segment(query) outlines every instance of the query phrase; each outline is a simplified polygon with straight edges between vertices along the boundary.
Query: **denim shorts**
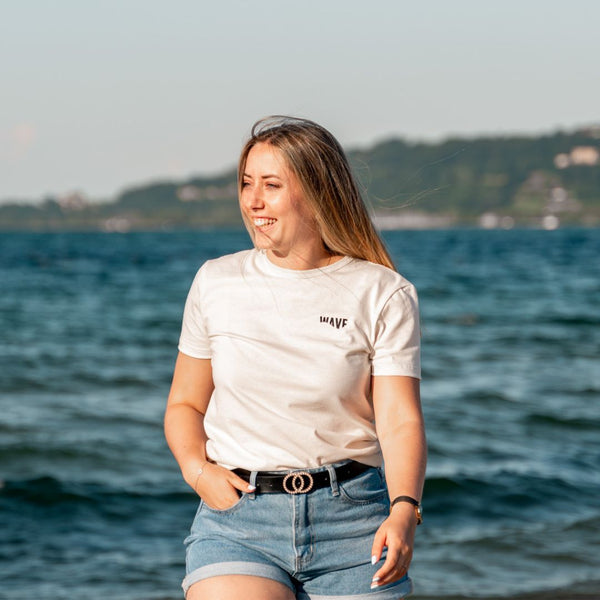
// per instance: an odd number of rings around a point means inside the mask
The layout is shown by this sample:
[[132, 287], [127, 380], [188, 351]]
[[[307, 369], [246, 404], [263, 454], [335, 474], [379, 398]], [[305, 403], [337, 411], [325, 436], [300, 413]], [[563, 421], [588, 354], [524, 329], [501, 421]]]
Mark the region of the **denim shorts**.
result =
[[326, 470], [330, 473], [331, 485], [305, 494], [270, 493], [243, 494], [236, 504], [226, 510], [214, 510], [201, 501], [189, 535], [186, 539], [186, 576], [182, 584], [185, 593], [195, 583], [209, 577], [221, 575], [253, 575], [275, 580], [289, 587], [299, 600], [396, 600], [411, 594], [412, 584], [410, 577], [370, 590], [372, 578], [386, 556], [376, 565], [371, 565], [371, 550], [375, 532], [389, 514], [389, 502], [382, 470], [374, 467], [347, 481], [336, 482], [334, 468], [344, 462], [329, 466], [306, 470], [311, 473]]

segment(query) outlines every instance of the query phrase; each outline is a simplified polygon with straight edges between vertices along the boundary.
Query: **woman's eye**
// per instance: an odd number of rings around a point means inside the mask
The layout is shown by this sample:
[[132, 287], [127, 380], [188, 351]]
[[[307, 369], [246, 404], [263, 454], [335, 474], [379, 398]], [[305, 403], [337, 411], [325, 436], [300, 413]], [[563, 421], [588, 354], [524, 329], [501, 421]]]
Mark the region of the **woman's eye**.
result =
[[265, 187], [272, 188], [276, 189], [280, 187], [279, 184], [271, 183], [267, 183]]

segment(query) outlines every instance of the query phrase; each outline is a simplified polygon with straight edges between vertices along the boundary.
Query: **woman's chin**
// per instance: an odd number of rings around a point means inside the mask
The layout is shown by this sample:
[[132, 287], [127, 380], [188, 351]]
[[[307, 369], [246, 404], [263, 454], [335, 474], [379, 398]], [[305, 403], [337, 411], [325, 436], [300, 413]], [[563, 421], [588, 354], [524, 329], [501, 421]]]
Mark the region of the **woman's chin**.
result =
[[273, 249], [275, 245], [271, 239], [267, 236], [259, 232], [255, 232], [254, 237], [254, 245], [257, 249], [262, 250], [266, 250]]
[[256, 236], [254, 240], [254, 246], [259, 250], [264, 250], [264, 251], [268, 250], [272, 248], [272, 244], [267, 240], [260, 236]]

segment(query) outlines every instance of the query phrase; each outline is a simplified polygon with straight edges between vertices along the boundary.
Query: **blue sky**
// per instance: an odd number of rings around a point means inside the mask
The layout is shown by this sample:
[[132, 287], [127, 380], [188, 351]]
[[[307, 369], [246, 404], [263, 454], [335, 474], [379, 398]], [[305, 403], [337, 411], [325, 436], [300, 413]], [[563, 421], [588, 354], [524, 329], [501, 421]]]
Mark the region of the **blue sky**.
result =
[[453, 135], [536, 133], [600, 122], [600, 3], [595, 0], [414, 1], [392, 0], [215, 1], [99, 0], [21, 0], [3, 3], [0, 25], [0, 199], [26, 199], [78, 190], [96, 199], [108, 199], [127, 186], [159, 179], [183, 179], [191, 175], [216, 173], [234, 165], [240, 148], [254, 120], [272, 113], [306, 116], [328, 126], [346, 147], [365, 147], [390, 136], [434, 140]]

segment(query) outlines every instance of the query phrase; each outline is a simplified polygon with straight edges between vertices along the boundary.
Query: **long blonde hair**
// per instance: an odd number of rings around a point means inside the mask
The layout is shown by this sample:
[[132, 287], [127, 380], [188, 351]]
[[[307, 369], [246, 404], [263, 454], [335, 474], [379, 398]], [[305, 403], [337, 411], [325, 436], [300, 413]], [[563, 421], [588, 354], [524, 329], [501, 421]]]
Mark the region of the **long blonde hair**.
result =
[[[238, 166], [238, 190], [240, 194], [247, 158], [251, 149], [258, 143], [267, 143], [280, 151], [289, 168], [299, 180], [306, 201], [312, 210], [323, 242], [327, 250], [333, 253], [366, 260], [395, 270], [392, 260], [373, 224], [361, 196], [343, 149], [333, 135], [323, 127], [310, 120], [285, 116], [270, 116], [256, 122], [252, 128], [250, 138], [242, 149]], [[246, 223], [247, 228], [252, 236], [251, 227]]]

